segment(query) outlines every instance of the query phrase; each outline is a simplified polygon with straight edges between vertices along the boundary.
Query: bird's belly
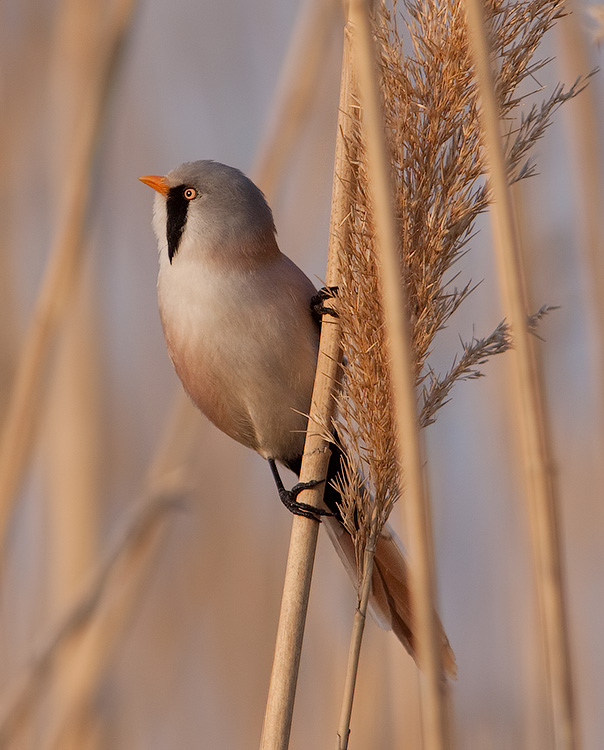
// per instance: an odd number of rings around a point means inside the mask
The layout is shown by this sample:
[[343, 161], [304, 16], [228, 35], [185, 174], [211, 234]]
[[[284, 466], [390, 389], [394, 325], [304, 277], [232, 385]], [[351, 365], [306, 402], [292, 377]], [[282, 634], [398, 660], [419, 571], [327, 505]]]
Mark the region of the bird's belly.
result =
[[[231, 368], [226, 369], [222, 363], [198, 351], [187, 351], [187, 347], [172, 345], [168, 341], [168, 349], [176, 371], [186, 391], [197, 407], [222, 431], [234, 439], [253, 449], [258, 450], [256, 433], [250, 418], [229, 382], [237, 372]], [[225, 372], [230, 372], [228, 378]]]
[[179, 314], [178, 326], [170, 324], [164, 307], [162, 318], [168, 349], [176, 371], [185, 389], [196, 405], [218, 428], [237, 441], [257, 451], [265, 457], [287, 460], [302, 454], [316, 360], [312, 338], [301, 333], [293, 336], [286, 347], [275, 330], [275, 323], [251, 311], [234, 308], [214, 321], [200, 312], [185, 319]]

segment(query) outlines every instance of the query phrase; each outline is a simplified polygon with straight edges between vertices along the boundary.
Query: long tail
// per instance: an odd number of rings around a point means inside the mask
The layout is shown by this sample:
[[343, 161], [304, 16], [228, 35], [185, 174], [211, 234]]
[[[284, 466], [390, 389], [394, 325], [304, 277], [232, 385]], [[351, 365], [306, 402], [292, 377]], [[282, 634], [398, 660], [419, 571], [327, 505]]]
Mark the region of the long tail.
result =
[[[407, 568], [402, 546], [391, 527], [387, 523], [382, 531], [377, 544], [369, 605], [372, 615], [384, 629], [392, 630], [413, 658], [417, 661], [416, 638], [413, 631]], [[351, 537], [342, 524], [337, 504], [341, 497], [329, 481], [340, 471], [341, 455], [337, 446], [333, 446], [324, 498], [327, 507], [336, 515], [324, 518], [324, 525], [353, 583], [357, 585], [357, 572], [354, 545]], [[444, 669], [450, 677], [455, 677], [457, 669], [454, 655], [441, 622], [437, 617]]]

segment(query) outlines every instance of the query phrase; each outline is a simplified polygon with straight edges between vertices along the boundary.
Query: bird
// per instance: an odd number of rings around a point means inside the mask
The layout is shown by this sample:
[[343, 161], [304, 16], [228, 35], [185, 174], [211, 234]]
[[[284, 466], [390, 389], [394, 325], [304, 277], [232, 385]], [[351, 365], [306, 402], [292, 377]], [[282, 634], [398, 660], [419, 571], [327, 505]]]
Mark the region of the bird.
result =
[[[317, 483], [299, 483], [286, 491], [276, 464], [281, 464], [299, 476], [316, 367], [324, 293], [319, 293], [305, 273], [279, 249], [273, 214], [262, 191], [240, 170], [212, 160], [185, 162], [163, 176], [151, 175], [138, 178], [156, 191], [152, 222], [159, 249], [158, 302], [161, 322], [169, 356], [186, 393], [205, 416], [231, 438], [259, 453], [269, 463], [281, 499], [291, 512], [322, 521], [353, 582], [358, 581], [354, 543], [341, 518], [339, 493], [334, 482], [342, 461], [341, 449], [333, 443], [323, 499], [326, 508], [316, 509], [297, 500], [300, 491]], [[392, 630], [417, 661], [416, 639], [413, 632], [407, 568], [402, 546], [388, 523], [378, 539], [369, 608], [381, 627]], [[455, 674], [455, 658], [439, 620], [444, 668], [450, 674]]]

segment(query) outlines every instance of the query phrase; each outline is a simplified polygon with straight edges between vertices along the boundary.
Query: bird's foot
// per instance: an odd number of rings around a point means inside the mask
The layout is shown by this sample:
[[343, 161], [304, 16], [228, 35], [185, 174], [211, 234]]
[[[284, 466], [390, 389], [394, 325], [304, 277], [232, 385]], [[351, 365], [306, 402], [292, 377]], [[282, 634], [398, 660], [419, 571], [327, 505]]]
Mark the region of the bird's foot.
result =
[[302, 516], [320, 522], [320, 516], [333, 515], [331, 511], [323, 509], [304, 503], [298, 502], [297, 497], [303, 490], [310, 489], [320, 484], [323, 480], [314, 480], [306, 482], [299, 482], [290, 490], [285, 489], [280, 476], [274, 459], [269, 457], [268, 462], [274, 477], [280, 499], [287, 509], [294, 514]]
[[325, 301], [336, 297], [338, 292], [338, 286], [332, 286], [330, 287], [322, 287], [311, 299], [311, 311], [315, 319], [320, 323], [322, 319], [322, 316], [327, 314], [333, 317], [339, 317], [337, 312], [334, 308], [324, 305]]
[[331, 511], [313, 506], [306, 503], [303, 503], [297, 500], [297, 496], [303, 491], [314, 487], [320, 484], [324, 480], [316, 480], [312, 481], [298, 483], [289, 490], [282, 488], [279, 489], [279, 497], [287, 509], [295, 515], [299, 515], [320, 522], [320, 516], [332, 516]]

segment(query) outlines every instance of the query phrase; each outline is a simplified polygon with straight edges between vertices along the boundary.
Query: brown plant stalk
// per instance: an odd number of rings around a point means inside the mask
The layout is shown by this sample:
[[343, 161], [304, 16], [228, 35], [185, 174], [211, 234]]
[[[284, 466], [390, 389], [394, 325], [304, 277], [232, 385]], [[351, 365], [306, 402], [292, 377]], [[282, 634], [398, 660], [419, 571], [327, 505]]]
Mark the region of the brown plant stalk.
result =
[[[362, 565], [362, 577], [359, 587], [358, 605], [355, 612], [349, 646], [349, 652], [337, 735], [336, 750], [347, 750], [350, 734], [350, 727], [362, 644], [371, 590], [376, 550], [376, 534], [365, 544], [364, 559]], [[373, 527], [377, 533], [378, 524], [374, 522]]]
[[274, 194], [285, 169], [286, 163], [295, 145], [301, 124], [308, 116], [308, 103], [312, 97], [325, 55], [325, 51], [340, 11], [340, 2], [336, 0], [306, 0], [301, 6], [282, 67], [274, 96], [275, 102], [265, 125], [264, 132], [255, 157], [252, 173], [262, 175], [261, 183], [263, 192], [268, 195]]
[[517, 390], [516, 417], [523, 448], [537, 581], [550, 692], [554, 745], [557, 750], [573, 750], [578, 747], [566, 616], [565, 593], [558, 513], [557, 486], [552, 468], [551, 446], [542, 386], [542, 377], [526, 321], [527, 307], [521, 251], [507, 178], [505, 160], [501, 144], [500, 117], [494, 78], [491, 66], [491, 53], [486, 22], [481, 0], [466, 0], [467, 20], [481, 101], [481, 119], [488, 166], [494, 197], [492, 208], [493, 233], [501, 292], [510, 321], [515, 351], [514, 361]]
[[[506, 322], [501, 322], [491, 334], [466, 341], [448, 369], [441, 373], [431, 368], [430, 357], [438, 334], [474, 288], [470, 281], [455, 287], [454, 263], [463, 255], [474, 230], [474, 222], [488, 204], [489, 190], [483, 179], [477, 102], [467, 45], [464, 16], [458, 2], [448, 4], [445, 24], [440, 4], [430, 0], [421, 7], [411, 0], [407, 4], [413, 55], [402, 58], [402, 42], [392, 15], [383, 7], [374, 26], [381, 53], [380, 65], [386, 120], [395, 191], [394, 201], [402, 262], [409, 289], [409, 305], [413, 331], [416, 379], [422, 427], [432, 423], [457, 381], [481, 376], [480, 367], [489, 357], [509, 349], [510, 339]], [[349, 147], [354, 154], [355, 191], [351, 198], [351, 240], [343, 257], [339, 306], [347, 361], [337, 416], [337, 431], [352, 460], [343, 487], [362, 475], [367, 497], [381, 503], [387, 516], [397, 496], [391, 462], [395, 450], [387, 389], [375, 386], [388, 382], [388, 364], [385, 355], [383, 317], [378, 290], [378, 268], [373, 247], [374, 228], [367, 207], [369, 186], [362, 133], [354, 130]], [[559, 12], [558, 2], [537, 1], [535, 6], [520, 13], [515, 6], [500, 3], [496, 8], [498, 23], [497, 51], [503, 58], [499, 83], [503, 110], [509, 123], [504, 139], [508, 181], [512, 181], [532, 175], [533, 165], [527, 159], [530, 148], [541, 137], [556, 108], [582, 88], [580, 80], [568, 90], [559, 87], [540, 105], [527, 106], [521, 118], [512, 119], [523, 99], [516, 90], [545, 63], [530, 61], [538, 43]], [[363, 516], [363, 503], [358, 501], [359, 487], [355, 486], [344, 506]], [[546, 309], [529, 319], [532, 326]]]
[[[94, 665], [80, 663], [77, 676], [80, 680], [81, 691], [78, 696], [78, 704], [81, 708], [91, 697], [91, 692], [97, 685], [99, 675], [106, 664], [109, 650], [142, 589], [141, 583], [157, 548], [161, 532], [165, 529], [166, 511], [174, 507], [176, 497], [169, 491], [147, 497], [135, 505], [127, 515], [98, 565], [62, 614], [41, 636], [21, 672], [3, 692], [0, 701], [0, 747], [12, 746], [21, 729], [31, 724], [31, 714], [52, 667], [67, 644], [87, 657], [94, 653]], [[65, 706], [52, 718], [56, 731], [65, 724], [61, 721]], [[73, 706], [67, 706], [66, 709], [73, 718]]]
[[[288, 747], [311, 578], [318, 533], [318, 522], [294, 515], [292, 527], [275, 650], [260, 746], [262, 750], [284, 750]], [[335, 407], [333, 388], [338, 379], [340, 330], [338, 318], [327, 315], [323, 317], [316, 375], [300, 477], [301, 481], [312, 481], [326, 477], [329, 459], [328, 439], [323, 426], [332, 422]], [[346, 184], [349, 179], [349, 163], [346, 155], [344, 135], [349, 126], [351, 76], [348, 43], [345, 39], [344, 46], [333, 187], [329, 250], [325, 282], [327, 286], [337, 286], [339, 282], [338, 258], [340, 245], [346, 239], [341, 236], [342, 227], [346, 233]], [[303, 501], [316, 506], [320, 505], [324, 490], [324, 483], [304, 492]]]
[[[604, 223], [601, 208], [604, 204], [604, 182], [598, 166], [602, 163], [603, 149], [601, 140], [602, 124], [595, 88], [590, 87], [568, 109], [568, 142], [573, 158], [574, 175], [578, 198], [576, 204], [579, 215], [576, 226], [580, 256], [586, 270], [585, 276], [589, 285], [589, 299], [600, 342], [597, 350], [600, 384], [604, 383], [604, 298], [601, 291], [604, 287]], [[581, 19], [581, 9], [577, 2], [566, 2], [570, 12], [558, 29], [558, 46], [562, 49], [561, 59], [563, 70], [575, 76], [578, 71], [588, 71], [594, 68], [588, 37]], [[592, 15], [599, 13], [600, 23], [599, 35], [596, 40], [601, 44], [604, 27], [604, 5], [591, 7]], [[604, 430], [604, 396], [600, 400], [600, 429]]]
[[[407, 522], [412, 543], [410, 547], [410, 586], [416, 631], [418, 657], [424, 676], [425, 700], [423, 720], [425, 746], [429, 750], [443, 750], [449, 746], [444, 698], [442, 657], [435, 611], [435, 585], [428, 497], [423, 478], [423, 453], [420, 441], [415, 390], [415, 368], [412, 333], [409, 323], [406, 285], [402, 280], [398, 238], [395, 220], [390, 163], [380, 96], [378, 68], [376, 64], [369, 9], [365, 0], [351, 0], [349, 13], [355, 58], [358, 68], [359, 88], [366, 153], [367, 188], [374, 228], [380, 298], [383, 308], [394, 426], [398, 438], [395, 443], [399, 493], [406, 493]], [[365, 547], [375, 551], [375, 541], [378, 531], [379, 514], [374, 512], [369, 537], [374, 543]], [[342, 749], [347, 746], [346, 738], [341, 735]]]
[[[491, 186], [486, 182], [477, 97], [462, 0], [406, 0], [406, 52], [403, 56], [403, 36], [397, 28], [397, 11], [382, 5], [375, 12], [374, 33], [378, 49], [378, 64], [391, 183], [397, 249], [407, 296], [405, 310], [411, 325], [413, 379], [420, 427], [431, 424], [457, 381], [479, 377], [487, 358], [511, 348], [509, 327], [504, 320], [492, 333], [461, 341], [461, 351], [443, 373], [434, 370], [430, 358], [438, 343], [438, 335], [475, 286], [470, 280], [459, 285], [453, 265], [463, 256], [475, 230], [475, 220], [490, 202]], [[354, 539], [361, 589], [366, 546], [386, 520], [402, 490], [393, 394], [391, 337], [381, 290], [381, 279], [398, 281], [401, 275], [385, 264], [378, 250], [378, 219], [370, 209], [376, 178], [371, 162], [369, 137], [360, 125], [353, 128], [348, 145], [354, 177], [350, 197], [350, 241], [342, 253], [338, 305], [342, 326], [342, 346], [346, 362], [337, 401], [336, 431], [344, 452], [344, 467], [338, 483], [343, 498], [342, 513], [347, 528]], [[501, 137], [508, 183], [531, 176], [535, 167], [528, 158], [531, 147], [542, 137], [557, 107], [580, 91], [585, 79], [579, 79], [568, 90], [558, 85], [541, 103], [533, 103], [534, 76], [548, 62], [534, 57], [539, 43], [561, 12], [559, 0], [528, 0], [522, 4], [496, 0], [489, 2], [498, 62], [497, 91], [506, 128]], [[545, 307], [527, 321], [530, 331], [549, 308]], [[416, 411], [415, 402], [406, 408], [411, 415]]]
[[114, 9], [106, 37], [100, 47], [96, 68], [92, 75], [72, 145], [72, 159], [67, 169], [63, 190], [62, 213], [59, 220], [41, 288], [29, 326], [18, 364], [10, 400], [0, 439], [0, 558], [3, 551], [11, 511], [33, 441], [39, 415], [45, 369], [51, 348], [72, 296], [79, 274], [92, 180], [92, 167], [97, 153], [106, 105], [120, 56], [134, 12], [135, 0], [121, 0]]

